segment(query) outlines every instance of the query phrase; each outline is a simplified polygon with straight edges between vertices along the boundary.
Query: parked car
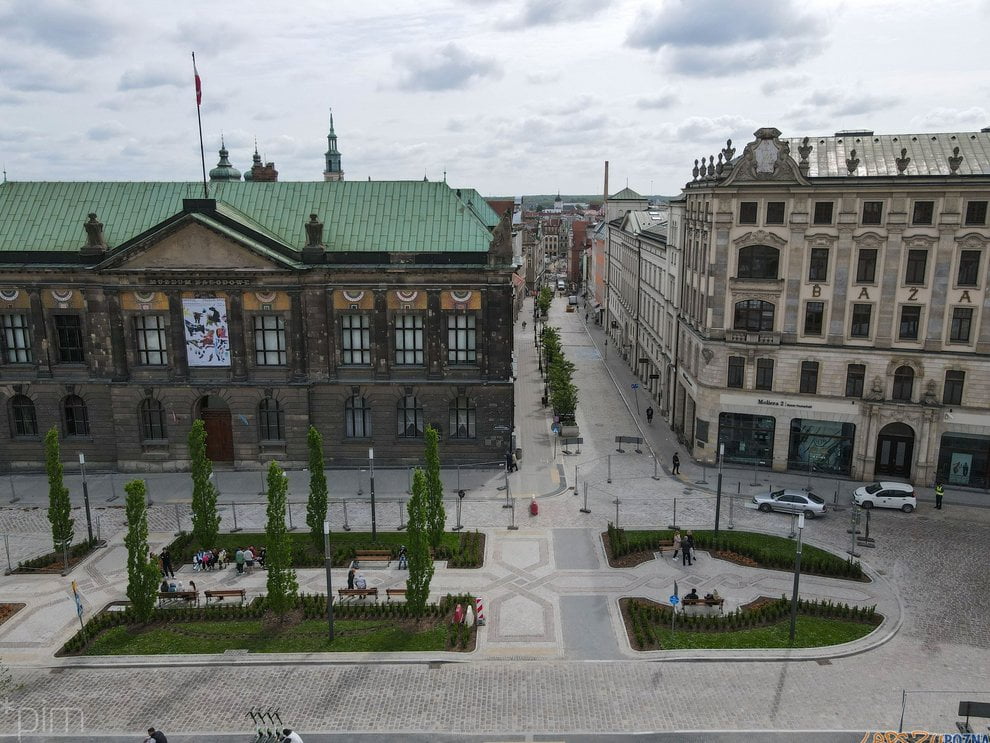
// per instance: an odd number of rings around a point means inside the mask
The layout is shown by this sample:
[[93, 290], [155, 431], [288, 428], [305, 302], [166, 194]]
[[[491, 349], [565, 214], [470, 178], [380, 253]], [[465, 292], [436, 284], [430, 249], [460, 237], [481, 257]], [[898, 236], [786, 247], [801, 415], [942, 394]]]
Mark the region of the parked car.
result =
[[853, 500], [855, 504], [867, 509], [877, 507], [899, 509], [906, 513], [911, 513], [917, 508], [917, 502], [914, 490], [910, 484], [895, 482], [880, 481], [859, 488], [854, 491]]
[[824, 500], [813, 492], [807, 492], [796, 490], [781, 490], [754, 496], [753, 501], [761, 512], [779, 511], [790, 513], [803, 513], [809, 518], [825, 514], [827, 510]]

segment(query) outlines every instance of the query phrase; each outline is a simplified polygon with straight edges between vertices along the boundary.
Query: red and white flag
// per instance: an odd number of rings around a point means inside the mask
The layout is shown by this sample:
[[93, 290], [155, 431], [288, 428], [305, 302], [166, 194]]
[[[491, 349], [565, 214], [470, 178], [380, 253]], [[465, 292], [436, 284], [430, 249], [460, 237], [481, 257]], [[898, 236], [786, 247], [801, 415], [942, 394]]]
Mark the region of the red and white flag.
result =
[[194, 70], [194, 74], [196, 97], [197, 106], [201, 105], [202, 93], [201, 80], [196, 67], [194, 52], [192, 55]]

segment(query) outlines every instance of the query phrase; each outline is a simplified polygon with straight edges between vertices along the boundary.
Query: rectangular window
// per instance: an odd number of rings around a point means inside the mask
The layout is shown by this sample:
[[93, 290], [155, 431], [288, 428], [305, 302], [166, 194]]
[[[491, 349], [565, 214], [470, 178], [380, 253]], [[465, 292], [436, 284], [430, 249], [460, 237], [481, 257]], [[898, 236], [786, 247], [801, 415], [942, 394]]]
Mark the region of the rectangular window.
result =
[[283, 317], [278, 315], [254, 316], [256, 364], [260, 366], [280, 366], [287, 364], [286, 348], [285, 325]]
[[933, 223], [934, 205], [934, 201], [916, 201], [914, 204], [912, 219], [912, 224], [917, 225], [930, 225]]
[[965, 225], [984, 225], [986, 222], [988, 201], [969, 201], [967, 204], [965, 220]]
[[816, 394], [818, 385], [819, 362], [804, 361], [801, 365], [800, 380], [800, 393]]
[[863, 201], [862, 224], [867, 225], [878, 225], [882, 224], [883, 201]]
[[804, 325], [804, 334], [811, 336], [821, 336], [823, 327], [824, 302], [818, 301], [811, 301], [806, 304], [806, 309]]
[[24, 314], [6, 314], [2, 316], [4, 349], [4, 358], [7, 363], [33, 363], [33, 356], [31, 334], [28, 322], [28, 316]]
[[956, 307], [953, 310], [950, 326], [950, 341], [960, 343], [968, 343], [970, 339], [973, 312], [973, 308], [963, 307]]
[[134, 317], [138, 361], [139, 365], [154, 366], [164, 366], [168, 364], [167, 351], [167, 337], [165, 320], [164, 316], [156, 315], [138, 315]]
[[861, 283], [871, 283], [875, 282], [878, 249], [860, 249], [858, 254], [856, 282]]
[[476, 315], [450, 315], [448, 319], [448, 362], [454, 364], [476, 364]]
[[872, 311], [872, 304], [853, 304], [852, 319], [850, 331], [850, 336], [856, 338], [868, 338], [870, 334], [870, 327]]
[[829, 248], [812, 248], [810, 256], [808, 280], [812, 282], [823, 282], [827, 281], [829, 254]]
[[785, 202], [779, 202], [776, 201], [767, 203], [766, 220], [766, 224], [780, 225], [784, 224], [785, 210]]
[[924, 285], [926, 277], [927, 259], [928, 250], [909, 250], [907, 260], [905, 276], [905, 284], [912, 285]]
[[978, 286], [979, 272], [982, 253], [977, 250], [961, 250], [957, 279], [957, 285], [962, 286]]
[[818, 225], [831, 225], [833, 221], [833, 202], [827, 201], [815, 202], [814, 211], [813, 224]]
[[961, 405], [965, 378], [965, 372], [961, 371], [949, 370], [945, 372], [943, 400], [943, 404], [948, 405]]
[[732, 388], [743, 388], [744, 384], [745, 366], [745, 361], [744, 357], [729, 356], [728, 360], [727, 387]]
[[400, 365], [420, 365], [424, 364], [423, 319], [421, 315], [404, 314], [395, 316], [395, 364]]
[[761, 358], [757, 360], [756, 375], [756, 381], [755, 388], [758, 390], [772, 390], [774, 366], [774, 360], [767, 358]]
[[847, 374], [845, 392], [845, 397], [851, 397], [862, 398], [864, 391], [864, 384], [865, 380], [866, 366], [862, 364], [849, 364], [847, 367]]
[[914, 305], [902, 306], [898, 338], [901, 340], [918, 340], [921, 313], [921, 307]]
[[82, 343], [82, 337], [81, 318], [77, 315], [55, 315], [53, 318], [56, 337], [56, 344], [59, 363], [84, 363], [84, 358]]
[[739, 224], [756, 224], [758, 217], [758, 206], [757, 202], [740, 202], [739, 219]]
[[342, 364], [347, 365], [360, 365], [367, 366], [371, 365], [370, 356], [370, 316], [366, 314], [346, 314], [341, 317], [342, 339]]

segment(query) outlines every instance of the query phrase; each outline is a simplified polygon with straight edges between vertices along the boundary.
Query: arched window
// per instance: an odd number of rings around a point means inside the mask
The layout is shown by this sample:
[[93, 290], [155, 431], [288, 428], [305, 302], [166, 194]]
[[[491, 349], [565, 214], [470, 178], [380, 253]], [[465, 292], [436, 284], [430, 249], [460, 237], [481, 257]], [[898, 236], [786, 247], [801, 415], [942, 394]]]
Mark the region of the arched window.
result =
[[772, 331], [774, 326], [774, 318], [775, 306], [769, 302], [754, 299], [739, 302], [735, 304], [735, 311], [733, 329], [754, 332]]
[[140, 404], [141, 434], [143, 440], [163, 440], [167, 438], [165, 422], [165, 412], [163, 404], [159, 400], [152, 398], [145, 398]]
[[908, 366], [901, 366], [895, 372], [892, 393], [892, 400], [911, 401], [913, 396], [913, 386], [915, 374], [913, 369]]
[[345, 401], [345, 437], [350, 438], [372, 438], [371, 408], [364, 397], [354, 395]]
[[424, 432], [424, 412], [417, 398], [412, 395], [405, 395], [399, 401], [397, 411], [397, 419], [398, 437], [413, 438], [422, 437]]
[[472, 401], [466, 396], [458, 396], [449, 403], [449, 438], [456, 439], [475, 439], [475, 426], [476, 408]]
[[11, 407], [13, 415], [14, 431], [14, 437], [31, 437], [38, 436], [38, 430], [35, 406], [33, 402], [29, 397], [20, 394], [14, 396], [11, 400]]
[[80, 397], [76, 395], [71, 395], [66, 397], [63, 403], [66, 436], [88, 436], [89, 432], [88, 411], [84, 400]]
[[260, 437], [262, 441], [281, 441], [285, 439], [284, 411], [277, 399], [266, 398], [259, 401], [258, 416], [260, 431]]
[[751, 279], [777, 279], [779, 268], [779, 250], [766, 245], [753, 245], [739, 249], [737, 273], [738, 278]]

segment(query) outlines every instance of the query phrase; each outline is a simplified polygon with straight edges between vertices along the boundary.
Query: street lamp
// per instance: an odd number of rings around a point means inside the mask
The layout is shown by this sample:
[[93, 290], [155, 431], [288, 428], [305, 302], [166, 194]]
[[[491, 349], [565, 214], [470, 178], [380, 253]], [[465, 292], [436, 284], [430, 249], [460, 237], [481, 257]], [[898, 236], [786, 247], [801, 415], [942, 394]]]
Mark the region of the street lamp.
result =
[[84, 454], [80, 452], [78, 456], [79, 460], [82, 477], [82, 483], [89, 541], [92, 543], [93, 539], [93, 533], [90, 508], [88, 489], [85, 466], [85, 458]]
[[374, 451], [373, 447], [369, 447], [368, 454], [369, 459], [370, 481], [371, 514], [372, 534], [372, 542], [377, 542], [375, 491], [374, 468]]
[[805, 519], [804, 513], [798, 514], [798, 535], [796, 547], [795, 568], [792, 598], [791, 606], [789, 639], [792, 645], [795, 638], [795, 629], [797, 609], [799, 581], [801, 566], [802, 544], [802, 536]]
[[330, 533], [330, 521], [323, 521], [325, 556], [325, 566], [327, 593], [328, 623], [328, 634], [330, 643], [334, 640], [334, 619], [332, 599], [331, 568]]
[[724, 455], [724, 443], [719, 443], [718, 460], [717, 486], [716, 503], [715, 522], [714, 531], [716, 536], [718, 535], [720, 518], [720, 507], [722, 492], [722, 466]]

